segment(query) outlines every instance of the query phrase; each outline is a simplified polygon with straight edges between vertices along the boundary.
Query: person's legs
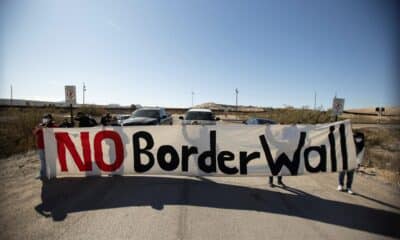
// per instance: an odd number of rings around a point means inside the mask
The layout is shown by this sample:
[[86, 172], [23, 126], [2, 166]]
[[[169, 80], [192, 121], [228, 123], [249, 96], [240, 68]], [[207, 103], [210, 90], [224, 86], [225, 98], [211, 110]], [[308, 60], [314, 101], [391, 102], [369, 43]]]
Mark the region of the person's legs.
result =
[[46, 175], [46, 166], [45, 157], [45, 153], [44, 149], [39, 149], [38, 151], [40, 162], [40, 177], [45, 177]]
[[347, 189], [351, 189], [354, 175], [354, 170], [349, 170], [351, 171], [347, 171], [347, 178], [346, 187]]
[[282, 176], [278, 176], [278, 184], [283, 185], [282, 178]]
[[339, 187], [338, 185], [338, 190], [341, 191], [343, 190], [344, 182], [345, 171], [340, 171], [338, 177]]
[[269, 176], [269, 185], [271, 185], [272, 187], [273, 183], [273, 176]]

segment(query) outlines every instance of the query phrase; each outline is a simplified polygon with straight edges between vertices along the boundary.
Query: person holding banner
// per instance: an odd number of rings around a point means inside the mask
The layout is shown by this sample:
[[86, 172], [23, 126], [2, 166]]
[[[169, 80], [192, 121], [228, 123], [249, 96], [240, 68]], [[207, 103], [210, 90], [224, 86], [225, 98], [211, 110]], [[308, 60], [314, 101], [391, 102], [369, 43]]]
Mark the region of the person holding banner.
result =
[[96, 120], [89, 115], [82, 112], [78, 112], [75, 118], [76, 121], [78, 121], [78, 126], [81, 127], [92, 127], [97, 125], [97, 124]]
[[46, 166], [44, 145], [43, 128], [48, 127], [57, 127], [54, 123], [53, 118], [51, 114], [45, 114], [42, 119], [42, 122], [37, 126], [33, 129], [33, 133], [36, 137], [36, 144], [37, 146], [40, 163], [40, 174], [38, 178], [42, 179], [47, 176], [46, 175], [46, 170], [45, 168]]
[[338, 178], [339, 184], [337, 189], [339, 190], [337, 191], [345, 191], [344, 186], [344, 181], [345, 175], [347, 175], [346, 190], [349, 194], [354, 194], [354, 193], [351, 188], [353, 182], [354, 174], [354, 168], [353, 170], [343, 171], [339, 172], [339, 176]]
[[[337, 188], [338, 191], [345, 191], [345, 190], [350, 194], [355, 194], [352, 190], [352, 186], [354, 175], [355, 169], [351, 169], [351, 170], [340, 171], [339, 173], [338, 180], [339, 184]], [[354, 141], [356, 149], [357, 170], [360, 165], [364, 154], [365, 138], [364, 134], [360, 132], [356, 132], [353, 136]], [[347, 176], [346, 189], [344, 189], [344, 180], [346, 174]]]

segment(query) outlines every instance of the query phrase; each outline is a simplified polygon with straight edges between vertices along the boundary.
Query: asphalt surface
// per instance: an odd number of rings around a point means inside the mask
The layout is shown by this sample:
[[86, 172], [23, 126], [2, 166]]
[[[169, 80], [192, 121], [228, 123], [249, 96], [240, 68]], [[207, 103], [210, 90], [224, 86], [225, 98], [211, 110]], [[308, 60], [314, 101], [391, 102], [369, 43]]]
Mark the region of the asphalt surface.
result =
[[38, 169], [38, 161], [33, 153], [26, 156], [1, 161], [0, 224], [0, 239], [383, 239], [400, 238], [400, 193], [399, 189], [378, 181], [372, 176], [358, 174], [355, 178], [353, 189], [358, 194], [354, 195], [336, 191], [337, 174], [319, 174], [284, 178], [285, 188], [268, 186], [267, 179], [259, 177], [231, 177], [203, 178], [156, 176], [73, 178], [62, 178], [43, 182], [34, 178]]

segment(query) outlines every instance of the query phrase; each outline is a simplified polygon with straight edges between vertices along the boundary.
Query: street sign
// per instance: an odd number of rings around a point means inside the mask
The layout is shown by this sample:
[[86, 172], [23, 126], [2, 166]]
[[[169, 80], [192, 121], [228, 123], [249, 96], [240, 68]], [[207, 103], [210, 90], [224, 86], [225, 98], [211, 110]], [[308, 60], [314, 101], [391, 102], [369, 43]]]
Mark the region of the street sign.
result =
[[376, 112], [379, 112], [377, 113], [382, 114], [385, 110], [385, 108], [383, 107], [376, 107]]
[[333, 100], [332, 112], [333, 116], [337, 116], [343, 113], [344, 107], [344, 101], [346, 101], [342, 98], [336, 98], [336, 96]]
[[76, 104], [76, 86], [72, 85], [66, 85], [65, 88], [65, 102], [68, 104]]

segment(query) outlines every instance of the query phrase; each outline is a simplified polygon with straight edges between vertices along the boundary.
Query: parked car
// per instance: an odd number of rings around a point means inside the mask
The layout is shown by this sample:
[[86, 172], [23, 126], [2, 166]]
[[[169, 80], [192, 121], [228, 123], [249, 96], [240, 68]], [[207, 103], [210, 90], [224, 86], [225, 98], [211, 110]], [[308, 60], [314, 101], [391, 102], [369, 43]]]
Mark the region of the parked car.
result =
[[119, 114], [117, 115], [116, 116], [117, 124], [121, 125], [123, 122], [125, 120], [131, 117], [131, 115], [127, 114]]
[[243, 124], [252, 125], [268, 125], [279, 124], [275, 121], [270, 119], [254, 118], [250, 118], [242, 123], [245, 123]]
[[185, 114], [185, 116], [180, 116], [179, 119], [181, 119], [183, 125], [216, 125], [216, 121], [218, 121], [221, 119], [215, 117], [211, 110], [207, 109], [189, 109]]
[[164, 108], [156, 107], [147, 107], [145, 108], [141, 108], [133, 112], [131, 116], [127, 119], [122, 121], [121, 127], [122, 126], [146, 125], [172, 125], [173, 121], [171, 115], [166, 112]]

